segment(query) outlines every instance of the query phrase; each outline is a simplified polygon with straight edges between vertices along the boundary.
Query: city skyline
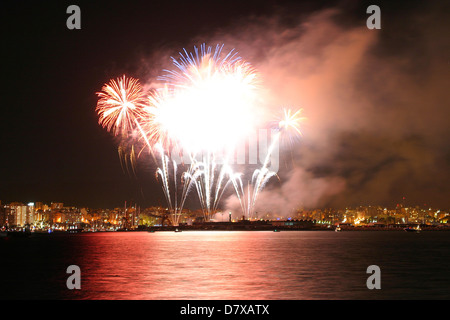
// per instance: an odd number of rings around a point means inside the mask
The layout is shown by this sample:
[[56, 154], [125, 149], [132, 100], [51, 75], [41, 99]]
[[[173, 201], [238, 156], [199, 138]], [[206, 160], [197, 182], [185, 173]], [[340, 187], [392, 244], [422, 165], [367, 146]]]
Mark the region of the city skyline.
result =
[[[105, 209], [112, 210], [118, 208], [123, 208], [124, 206], [147, 207], [167, 207], [167, 202], [166, 204], [161, 197], [161, 201], [147, 205], [148, 204], [143, 204], [137, 201], [128, 200], [124, 200], [122, 204], [106, 206], [93, 206], [85, 205], [69, 202], [54, 200], [56, 201], [46, 201], [30, 199], [15, 199], [11, 200], [7, 199], [0, 199], [0, 204], [19, 203], [26, 205], [30, 203], [34, 204], [39, 203], [51, 207], [52, 205], [65, 204], [67, 205], [63, 207], [84, 208], [88, 208], [96, 210], [101, 209]], [[449, 211], [450, 207], [446, 206], [438, 206], [427, 203], [418, 203], [413, 201], [409, 201], [404, 197], [395, 201], [390, 204], [362, 203], [344, 206], [307, 206], [297, 205], [293, 207], [309, 210], [328, 209], [340, 210], [349, 208], [364, 207], [380, 207], [393, 209], [399, 206], [413, 208], [429, 208]], [[197, 204], [193, 206], [187, 206], [186, 209], [194, 211], [202, 210]], [[230, 210], [225, 208], [218, 208], [217, 212]], [[240, 210], [236, 210], [237, 213]]]
[[[50, 201], [54, 199], [88, 207], [114, 207], [128, 201], [149, 205], [165, 205], [164, 194], [154, 176], [155, 167], [143, 155], [137, 162], [137, 175], [131, 175], [122, 167], [117, 151], [117, 140], [99, 127], [95, 111], [96, 93], [108, 79], [127, 72], [150, 80], [169, 56], [187, 45], [204, 41], [229, 40], [226, 47], [236, 46], [239, 52], [260, 69], [271, 89], [278, 89], [277, 77], [290, 77], [292, 85], [286, 85], [284, 103], [291, 103], [304, 109], [309, 121], [303, 129], [304, 135], [292, 154], [295, 166], [284, 166], [280, 172], [280, 181], [271, 181], [268, 186], [272, 193], [262, 193], [260, 199], [269, 205], [276, 198], [287, 199], [278, 206], [295, 205], [298, 198], [312, 207], [341, 207], [368, 204], [395, 205], [403, 196], [413, 204], [444, 208], [448, 207], [450, 167], [448, 153], [448, 108], [445, 101], [447, 79], [444, 72], [446, 64], [445, 37], [439, 32], [447, 23], [441, 16], [441, 4], [427, 4], [411, 1], [408, 6], [381, 3], [383, 27], [380, 31], [366, 29], [366, 3], [331, 1], [314, 4], [298, 4], [287, 2], [253, 2], [215, 7], [206, 5], [188, 16], [183, 15], [183, 6], [174, 9], [162, 4], [153, 7], [137, 3], [126, 8], [127, 14], [136, 17], [125, 25], [112, 22], [122, 14], [120, 5], [112, 4], [107, 11], [103, 4], [80, 4], [83, 20], [81, 30], [68, 30], [65, 26], [67, 17], [65, 4], [35, 3], [24, 10], [16, 4], [2, 4], [2, 23], [8, 27], [6, 77], [9, 81], [1, 117], [10, 119], [1, 125], [2, 146], [5, 151], [1, 167], [0, 198], [9, 201]], [[276, 30], [284, 30], [299, 42], [276, 37], [270, 32], [265, 42], [260, 36], [269, 26]], [[306, 61], [289, 76], [281, 66], [282, 59]], [[254, 33], [255, 41], [261, 41], [261, 47], [256, 51], [251, 48], [250, 34], [242, 32], [247, 28]], [[331, 78], [316, 95], [315, 77]], [[339, 65], [342, 57], [353, 56], [358, 63]], [[333, 89], [339, 81], [355, 91]], [[291, 90], [295, 84], [305, 91], [298, 95]], [[348, 50], [341, 50], [340, 41], [349, 43]], [[281, 57], [278, 61], [266, 56], [268, 52]], [[116, 38], [126, 42], [127, 46], [117, 46]], [[24, 22], [19, 25], [14, 18], [20, 14]], [[266, 70], [271, 63], [279, 73]], [[284, 18], [278, 22], [273, 16], [274, 12]], [[199, 206], [194, 198], [187, 206]], [[325, 33], [332, 33], [337, 40], [330, 39]], [[316, 61], [315, 56], [325, 59]], [[285, 164], [291, 160], [287, 155]]]
[[[129, 228], [147, 227], [164, 224], [164, 220], [171, 227], [175, 222], [171, 220], [173, 216], [168, 207], [162, 206], [142, 207], [135, 203], [124, 203], [123, 207], [109, 208], [92, 208], [72, 206], [59, 202], [53, 202], [49, 204], [38, 202], [23, 203], [17, 202], [4, 203], [0, 201], [0, 227], [6, 227], [10, 228], [30, 226], [37, 229], [61, 227], [68, 229], [76, 225], [80, 228], [83, 223], [86, 229], [96, 228], [103, 229], [105, 225], [113, 229], [121, 229], [123, 224], [131, 223]], [[402, 203], [390, 208], [379, 206], [364, 206], [348, 207], [343, 209], [329, 208], [324, 209], [314, 208], [293, 208], [288, 216], [282, 216], [279, 212], [259, 211], [256, 216], [246, 216], [238, 211], [218, 211], [211, 216], [213, 222], [248, 220], [250, 221], [299, 220], [314, 221], [320, 224], [336, 225], [344, 223], [356, 226], [377, 223], [394, 225], [415, 224], [448, 226], [450, 211], [437, 208], [414, 206], [407, 206]], [[193, 210], [184, 207], [179, 213], [181, 225], [192, 224], [193, 221], [203, 221], [203, 214], [201, 209]]]

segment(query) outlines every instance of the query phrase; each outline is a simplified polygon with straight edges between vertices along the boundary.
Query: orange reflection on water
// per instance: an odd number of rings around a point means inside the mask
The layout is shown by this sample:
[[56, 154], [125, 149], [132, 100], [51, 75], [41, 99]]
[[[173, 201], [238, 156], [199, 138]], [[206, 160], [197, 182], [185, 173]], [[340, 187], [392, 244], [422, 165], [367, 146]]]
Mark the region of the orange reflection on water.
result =
[[[193, 231], [177, 233], [173, 232], [96, 233], [83, 235], [80, 266], [83, 274], [83, 298], [92, 299], [225, 299], [235, 300], [246, 299], [292, 299], [311, 298], [317, 282], [309, 277], [312, 273], [309, 269], [315, 262], [310, 248], [302, 247], [302, 242], [293, 240], [303, 233], [244, 232]], [[317, 279], [317, 269], [314, 275]]]

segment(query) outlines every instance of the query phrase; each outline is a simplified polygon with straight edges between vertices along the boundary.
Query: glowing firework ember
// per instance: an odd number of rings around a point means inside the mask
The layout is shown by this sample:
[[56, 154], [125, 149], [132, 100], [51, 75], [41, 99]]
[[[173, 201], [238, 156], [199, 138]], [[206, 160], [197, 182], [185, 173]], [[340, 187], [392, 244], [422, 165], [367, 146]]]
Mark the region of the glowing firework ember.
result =
[[222, 148], [233, 148], [236, 143], [244, 138], [254, 127], [257, 76], [252, 67], [246, 62], [242, 60], [232, 51], [222, 58], [221, 56], [222, 47], [217, 46], [215, 51], [203, 45], [200, 51], [195, 47], [195, 54], [186, 52], [180, 55], [179, 61], [172, 57], [176, 70], [168, 70], [160, 79], [166, 81], [168, 87], [150, 97], [151, 109], [155, 117], [154, 121], [159, 127], [156, 131], [165, 132], [171, 140], [176, 142], [191, 153], [203, 151], [215, 151]]
[[287, 108], [283, 109], [283, 117], [279, 122], [279, 127], [281, 130], [288, 131], [293, 130], [295, 134], [302, 135], [301, 131], [300, 130], [300, 122], [301, 122], [306, 118], [300, 116], [302, 109], [297, 110], [294, 114], [291, 109], [285, 109]]
[[99, 98], [96, 110], [99, 116], [99, 124], [100, 124], [109, 131], [113, 131], [115, 135], [122, 133], [122, 135], [127, 135], [133, 130], [133, 126], [137, 124], [138, 119], [144, 115], [145, 100], [145, 96], [141, 86], [138, 80], [133, 78], [127, 78], [124, 76], [116, 80], [112, 80], [107, 84], [104, 85], [101, 92], [97, 93]]

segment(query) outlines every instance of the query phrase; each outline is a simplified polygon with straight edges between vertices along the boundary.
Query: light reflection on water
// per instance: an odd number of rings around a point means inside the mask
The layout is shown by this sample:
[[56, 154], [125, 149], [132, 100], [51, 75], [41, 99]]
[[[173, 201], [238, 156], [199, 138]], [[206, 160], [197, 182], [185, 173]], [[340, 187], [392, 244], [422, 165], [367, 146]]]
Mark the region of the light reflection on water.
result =
[[[136, 232], [92, 233], [59, 236], [52, 239], [32, 239], [27, 245], [22, 242], [23, 250], [30, 250], [28, 262], [35, 265], [34, 272], [45, 276], [51, 272], [45, 284], [35, 277], [23, 286], [31, 286], [26, 291], [30, 296], [45, 287], [49, 298], [66, 299], [130, 299], [187, 300], [220, 299], [242, 300], [359, 299], [448, 299], [450, 296], [446, 288], [450, 288], [450, 278], [448, 274], [450, 233], [444, 232], [432, 232], [417, 234], [410, 234], [399, 232], [342, 232], [306, 231], [276, 232], [186, 231], [181, 233], [169, 232]], [[81, 267], [81, 290], [69, 290], [65, 288], [65, 268], [72, 263]], [[382, 273], [382, 290], [368, 290], [366, 286], [366, 268], [372, 264], [380, 265]], [[41, 260], [44, 252], [50, 252], [45, 261]], [[37, 298], [46, 298], [45, 293]]]

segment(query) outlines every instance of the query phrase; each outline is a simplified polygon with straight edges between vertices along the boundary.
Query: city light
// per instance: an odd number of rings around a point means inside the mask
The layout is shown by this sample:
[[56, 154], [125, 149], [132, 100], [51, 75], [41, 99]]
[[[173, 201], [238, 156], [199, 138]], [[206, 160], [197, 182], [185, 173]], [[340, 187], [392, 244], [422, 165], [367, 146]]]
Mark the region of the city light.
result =
[[[170, 227], [174, 225], [168, 214], [169, 208], [156, 206], [145, 208], [134, 206], [125, 208], [103, 209], [80, 208], [72, 206], [64, 206], [62, 202], [54, 207], [45, 205], [40, 202], [35, 208], [34, 202], [30, 202], [26, 205], [16, 202], [2, 204], [0, 208], [0, 225], [1, 229], [21, 230], [28, 228], [35, 232], [51, 230], [64, 231], [76, 230], [91, 231], [143, 230], [153, 227]], [[413, 207], [401, 207], [389, 208], [378, 206], [359, 206], [353, 208], [349, 207], [342, 209], [308, 209], [298, 208], [294, 210], [294, 214], [286, 216], [271, 212], [261, 212], [257, 214], [265, 218], [257, 218], [242, 220], [241, 212], [228, 211], [226, 220], [222, 211], [216, 214], [219, 215], [210, 222], [214, 225], [240, 223], [246, 221], [255, 225], [259, 223], [266, 223], [272, 225], [282, 225], [286, 227], [298, 228], [303, 222], [303, 226], [326, 228], [336, 225], [355, 228], [362, 230], [373, 228], [400, 229], [409, 225], [420, 225], [426, 228], [447, 228], [450, 215], [448, 211], [440, 209]], [[192, 228], [202, 228], [205, 222], [202, 210], [192, 210], [185, 208], [180, 214], [176, 225]]]

